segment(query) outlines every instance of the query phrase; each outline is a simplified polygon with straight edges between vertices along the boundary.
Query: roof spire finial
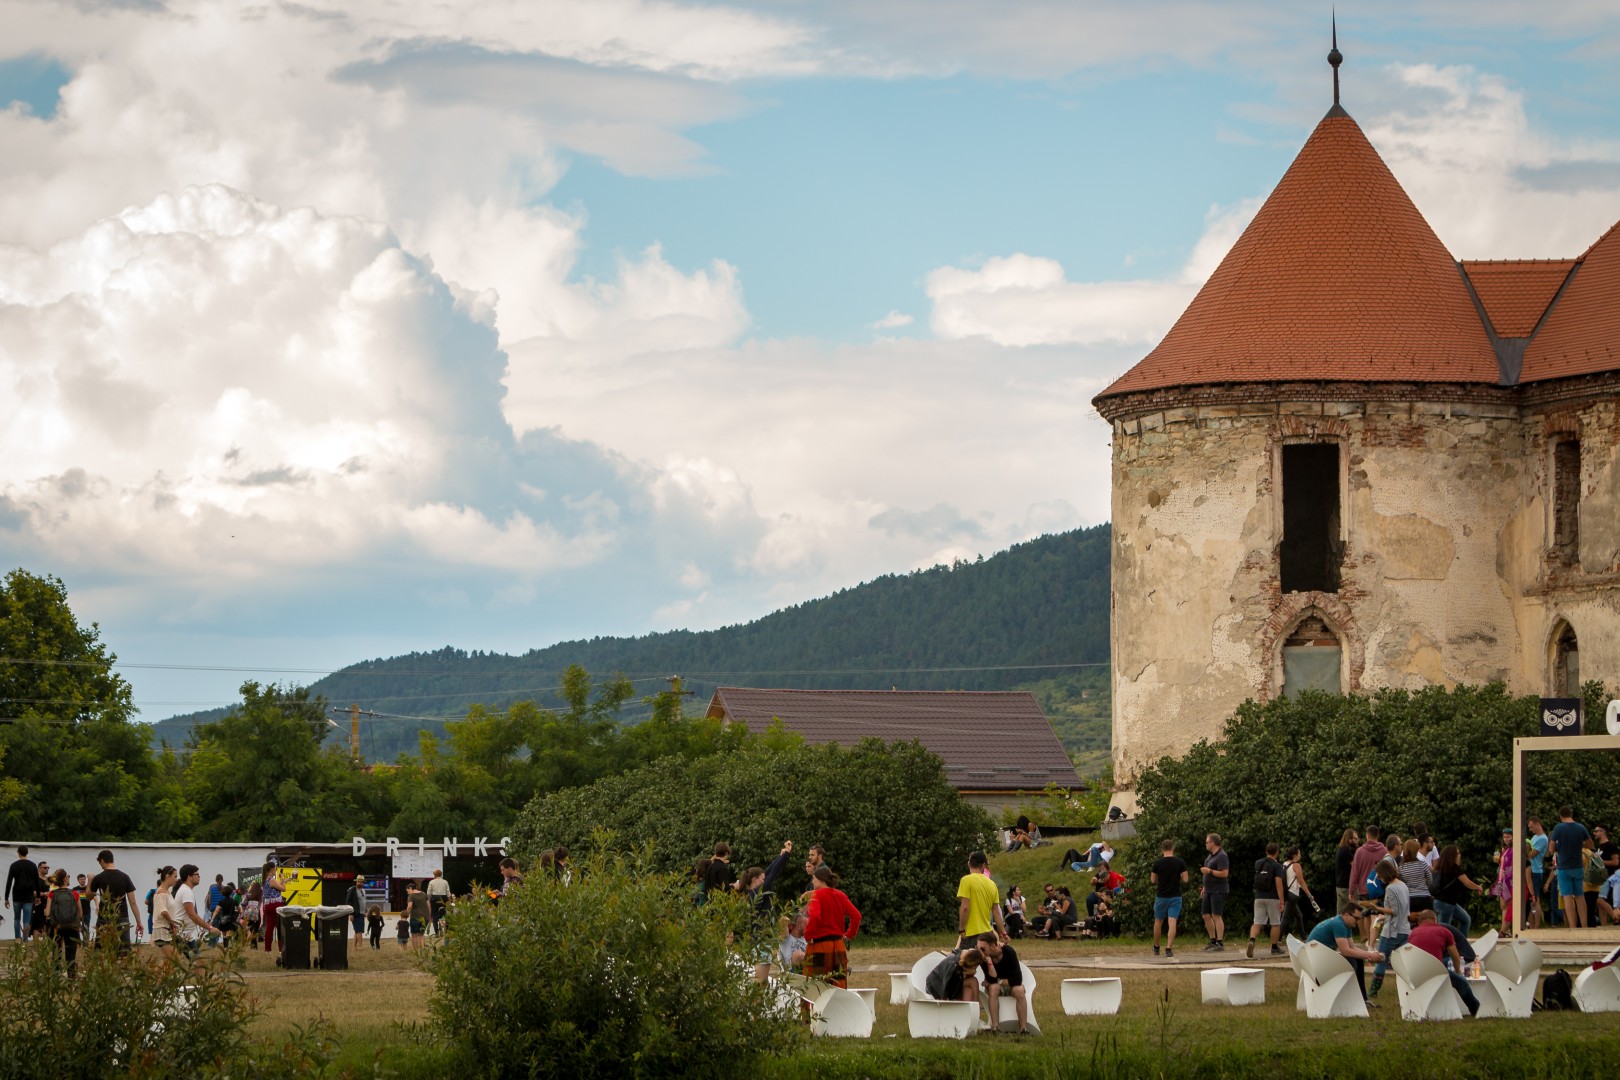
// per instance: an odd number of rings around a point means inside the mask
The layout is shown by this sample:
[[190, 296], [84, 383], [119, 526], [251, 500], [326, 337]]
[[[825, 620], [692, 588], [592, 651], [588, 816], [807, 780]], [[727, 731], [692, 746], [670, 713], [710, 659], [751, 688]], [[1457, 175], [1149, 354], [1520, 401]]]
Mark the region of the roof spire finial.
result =
[[1344, 59], [1337, 46], [1336, 37], [1336, 10], [1332, 14], [1332, 46], [1327, 58], [1329, 63], [1333, 70], [1333, 99], [1335, 108], [1340, 105], [1339, 73], [1338, 69]]

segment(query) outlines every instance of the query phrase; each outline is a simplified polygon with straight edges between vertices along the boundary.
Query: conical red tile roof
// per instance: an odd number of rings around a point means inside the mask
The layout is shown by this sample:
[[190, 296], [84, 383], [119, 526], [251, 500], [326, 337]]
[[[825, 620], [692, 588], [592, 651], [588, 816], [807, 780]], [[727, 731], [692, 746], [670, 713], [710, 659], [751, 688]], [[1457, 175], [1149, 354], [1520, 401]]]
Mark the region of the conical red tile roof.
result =
[[1592, 374], [1620, 369], [1620, 224], [1616, 224], [1581, 257], [1580, 263], [1549, 312], [1541, 328], [1531, 340], [1525, 354], [1522, 381], [1527, 382]]
[[1321, 121], [1262, 208], [1163, 340], [1139, 363], [1099, 395], [1099, 400], [1123, 393], [1211, 383], [1301, 381], [1430, 381], [1497, 384], [1501, 376], [1495, 352], [1458, 266], [1353, 119], [1337, 105]]

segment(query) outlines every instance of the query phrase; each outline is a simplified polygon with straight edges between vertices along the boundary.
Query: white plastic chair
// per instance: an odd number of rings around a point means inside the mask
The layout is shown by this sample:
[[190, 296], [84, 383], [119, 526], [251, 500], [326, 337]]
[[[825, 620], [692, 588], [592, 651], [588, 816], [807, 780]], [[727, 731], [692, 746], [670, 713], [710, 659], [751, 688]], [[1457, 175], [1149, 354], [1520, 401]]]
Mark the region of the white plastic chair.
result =
[[1200, 974], [1202, 1000], [1204, 1004], [1220, 1004], [1234, 1006], [1261, 1005], [1265, 1000], [1265, 970], [1258, 968], [1230, 967], [1204, 969]]
[[913, 965], [908, 978], [910, 986], [909, 999], [933, 1000], [926, 988], [926, 980], [928, 976], [948, 954], [944, 951], [936, 950], [922, 957]]
[[867, 988], [851, 987], [848, 991], [859, 995], [875, 1018], [876, 1012], [876, 988]]
[[1065, 1015], [1112, 1015], [1117, 1013], [1122, 999], [1122, 981], [1119, 977], [1065, 978], [1060, 986], [1060, 996]]
[[811, 1033], [818, 1036], [870, 1038], [874, 1020], [873, 1010], [858, 993], [838, 987], [829, 987], [811, 1007]]
[[890, 1005], [905, 1005], [910, 996], [910, 972], [890, 972], [889, 976], [890, 980]]
[[838, 988], [828, 983], [796, 973], [787, 972], [778, 976], [779, 981], [788, 987], [804, 1001], [810, 1005], [813, 1012], [821, 999], [830, 991]]
[[1286, 944], [1290, 966], [1297, 979], [1296, 1006], [1297, 1011], [1305, 1011], [1309, 977], [1303, 968], [1302, 956], [1306, 943], [1290, 933], [1286, 938]]
[[1369, 1012], [1356, 979], [1355, 970], [1348, 960], [1335, 949], [1313, 940], [1304, 944], [1299, 956], [1302, 985], [1305, 989], [1304, 1009], [1308, 1018], [1321, 1019], [1356, 1017], [1366, 1018]]
[[1576, 976], [1572, 990], [1572, 996], [1578, 1008], [1585, 1013], [1610, 1012], [1620, 1012], [1620, 965], [1613, 965], [1598, 969], [1588, 967]]
[[[1020, 960], [1021, 976], [1026, 999], [1026, 1014], [1029, 1032], [1036, 1035], [1041, 1034], [1035, 1015], [1034, 1000], [1037, 983], [1032, 970]], [[1010, 993], [998, 996], [999, 1018], [993, 1018], [990, 1022], [1004, 1031], [1018, 1031], [1017, 1003]], [[980, 999], [985, 1015], [989, 1016], [989, 1000], [988, 989], [981, 970], [979, 974], [980, 982]]]
[[[1515, 938], [1498, 944], [1489, 954], [1481, 959], [1486, 980], [1500, 1002], [1500, 1011], [1492, 1014], [1513, 1018], [1528, 1018], [1531, 1014], [1543, 959], [1539, 946], [1527, 939]], [[1485, 995], [1479, 995], [1482, 1005], [1478, 1017], [1486, 1014]]]
[[912, 1038], [943, 1038], [964, 1039], [978, 1030], [980, 1025], [980, 1009], [978, 1003], [967, 1001], [939, 1001], [912, 995], [907, 1004], [908, 1029]]
[[1406, 943], [1394, 951], [1388, 960], [1396, 975], [1402, 1018], [1409, 1021], [1451, 1020], [1464, 1019], [1468, 1014], [1460, 997], [1450, 984], [1448, 973], [1439, 960], [1430, 954]]
[[1504, 943], [1500, 941], [1499, 932], [1493, 928], [1471, 943], [1476, 958], [1483, 963], [1500, 944], [1511, 944], [1514, 939], [1509, 939]]

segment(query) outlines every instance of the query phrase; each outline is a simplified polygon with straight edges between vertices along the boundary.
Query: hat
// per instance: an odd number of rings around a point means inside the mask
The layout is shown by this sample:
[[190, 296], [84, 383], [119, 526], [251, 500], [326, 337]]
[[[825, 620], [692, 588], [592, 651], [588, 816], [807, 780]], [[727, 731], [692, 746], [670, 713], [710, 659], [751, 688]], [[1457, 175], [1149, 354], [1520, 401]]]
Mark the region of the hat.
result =
[[1510, 827], [1505, 827], [1502, 831], [1502, 835], [1513, 835], [1514, 830]]

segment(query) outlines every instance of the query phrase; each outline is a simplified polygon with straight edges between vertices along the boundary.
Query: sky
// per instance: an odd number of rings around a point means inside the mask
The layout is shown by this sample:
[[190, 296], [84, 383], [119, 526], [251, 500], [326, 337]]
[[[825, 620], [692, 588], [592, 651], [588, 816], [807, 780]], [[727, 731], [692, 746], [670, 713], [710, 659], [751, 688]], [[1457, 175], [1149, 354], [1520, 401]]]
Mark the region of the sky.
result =
[[[303, 682], [354, 661], [440, 646], [519, 652], [561, 640], [736, 623], [885, 574], [971, 557], [1109, 518], [1109, 435], [1089, 401], [1151, 348], [1225, 253], [1331, 103], [1328, 7], [1288, 1], [846, 0], [718, 3], [599, 0], [449, 2], [0, 1], [0, 565], [61, 577], [79, 618], [97, 622], [147, 720], [233, 701], [243, 678]], [[1344, 103], [1458, 259], [1577, 256], [1620, 216], [1620, 5], [1370, 0], [1337, 13]]]

